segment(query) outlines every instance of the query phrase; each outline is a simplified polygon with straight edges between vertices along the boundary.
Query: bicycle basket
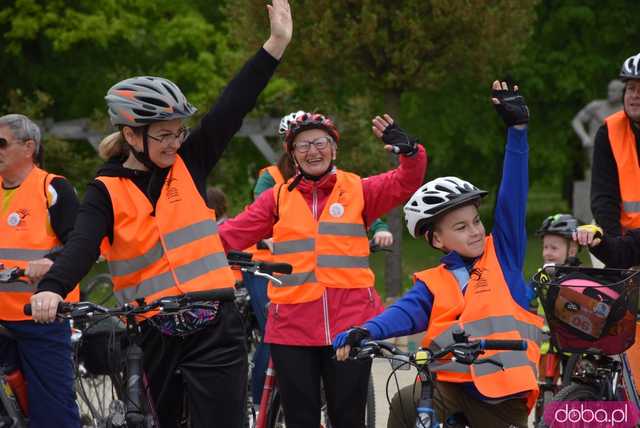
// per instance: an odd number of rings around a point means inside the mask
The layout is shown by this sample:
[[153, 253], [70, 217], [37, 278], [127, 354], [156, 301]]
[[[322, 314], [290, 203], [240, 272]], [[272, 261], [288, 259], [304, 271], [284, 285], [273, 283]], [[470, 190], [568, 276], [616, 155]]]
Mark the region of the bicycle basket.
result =
[[538, 296], [544, 308], [551, 335], [551, 341], [559, 350], [565, 352], [598, 353], [609, 355], [622, 353], [635, 342], [636, 317], [638, 306], [638, 286], [637, 271], [613, 269], [601, 269], [550, 265], [546, 266], [535, 275], [533, 280], [536, 285]]
[[79, 360], [87, 370], [89, 374], [95, 376], [112, 374], [120, 370], [124, 361], [125, 335], [125, 326], [117, 317], [107, 317], [96, 322], [92, 322], [84, 326], [80, 326], [83, 332], [78, 352]]

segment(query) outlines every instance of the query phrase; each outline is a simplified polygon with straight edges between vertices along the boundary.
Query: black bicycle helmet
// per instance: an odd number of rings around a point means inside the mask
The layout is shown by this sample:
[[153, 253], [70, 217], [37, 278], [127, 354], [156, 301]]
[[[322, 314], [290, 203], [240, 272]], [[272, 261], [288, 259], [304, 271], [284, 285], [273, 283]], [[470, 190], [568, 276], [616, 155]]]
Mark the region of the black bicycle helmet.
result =
[[556, 214], [548, 217], [544, 220], [540, 228], [538, 229], [537, 233], [540, 237], [550, 234], [558, 235], [570, 239], [578, 226], [576, 218], [569, 214]]

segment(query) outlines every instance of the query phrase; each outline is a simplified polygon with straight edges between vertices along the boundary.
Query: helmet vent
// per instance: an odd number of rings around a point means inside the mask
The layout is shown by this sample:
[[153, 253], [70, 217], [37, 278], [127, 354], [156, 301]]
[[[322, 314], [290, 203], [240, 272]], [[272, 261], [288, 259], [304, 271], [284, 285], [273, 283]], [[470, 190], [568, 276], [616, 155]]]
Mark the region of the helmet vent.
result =
[[[137, 83], [137, 86], [142, 87], [143, 87], [159, 94], [161, 94], [161, 91], [160, 91], [156, 88], [154, 86], [143, 83]], [[136, 89], [131, 89], [134, 90], [138, 90]]]
[[162, 84], [173, 98], [176, 102], [176, 103], [180, 104], [180, 102], [174, 91], [170, 86], [163, 82]]
[[148, 108], [153, 108], [158, 106], [166, 108], [170, 107], [168, 106], [170, 105], [161, 99], [142, 96], [136, 96], [136, 100], [137, 99], [150, 105], [149, 107], [145, 106], [143, 107]]

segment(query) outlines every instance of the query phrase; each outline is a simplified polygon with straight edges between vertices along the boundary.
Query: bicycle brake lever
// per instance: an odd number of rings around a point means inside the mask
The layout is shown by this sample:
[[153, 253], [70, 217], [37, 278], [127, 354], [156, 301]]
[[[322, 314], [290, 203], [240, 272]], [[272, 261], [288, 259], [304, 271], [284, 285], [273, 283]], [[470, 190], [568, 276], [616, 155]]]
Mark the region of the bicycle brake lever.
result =
[[482, 364], [489, 363], [493, 364], [498, 367], [502, 370], [504, 370], [504, 368], [503, 364], [491, 358], [485, 358], [483, 359], [479, 359], [474, 362], [474, 364]]
[[267, 278], [272, 281], [278, 285], [282, 285], [282, 281], [279, 279], [269, 274], [263, 272], [257, 271], [253, 272], [254, 275]]

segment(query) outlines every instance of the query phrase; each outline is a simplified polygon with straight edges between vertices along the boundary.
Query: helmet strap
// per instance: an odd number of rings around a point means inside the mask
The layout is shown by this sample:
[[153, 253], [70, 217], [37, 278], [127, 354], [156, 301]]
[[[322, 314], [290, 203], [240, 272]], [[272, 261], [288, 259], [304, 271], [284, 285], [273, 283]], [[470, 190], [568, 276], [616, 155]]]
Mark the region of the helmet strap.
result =
[[148, 126], [144, 126], [142, 129], [143, 151], [142, 152], [138, 151], [130, 144], [128, 144], [135, 158], [151, 171], [158, 169], [158, 166], [154, 164], [151, 160], [149, 156], [148, 143]]

